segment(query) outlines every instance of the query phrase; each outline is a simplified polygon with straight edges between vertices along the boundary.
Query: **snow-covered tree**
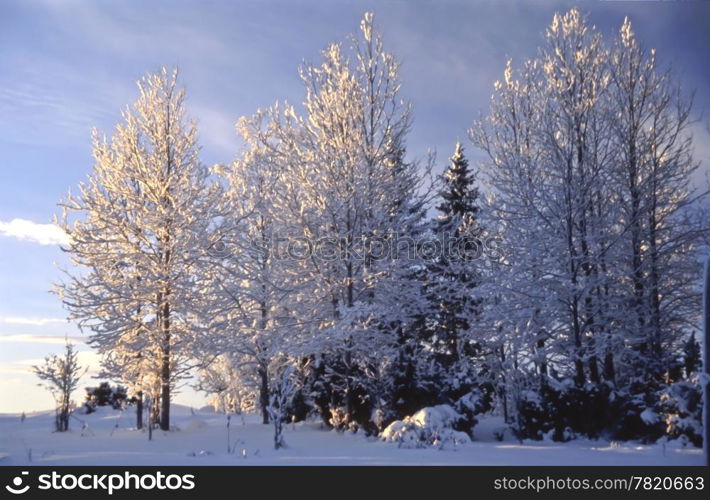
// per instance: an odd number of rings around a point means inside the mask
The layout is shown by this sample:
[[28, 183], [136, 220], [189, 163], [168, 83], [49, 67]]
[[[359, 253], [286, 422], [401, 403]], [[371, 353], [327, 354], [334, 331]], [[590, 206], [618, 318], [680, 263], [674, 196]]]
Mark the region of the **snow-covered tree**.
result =
[[270, 377], [280, 364], [276, 361], [286, 353], [294, 352], [301, 340], [302, 321], [306, 318], [296, 314], [299, 310], [298, 302], [303, 286], [298, 270], [301, 265], [288, 252], [289, 220], [283, 206], [284, 193], [287, 188], [283, 181], [283, 168], [267, 147], [259, 144], [254, 138], [260, 129], [258, 113], [252, 120], [244, 117], [237, 125], [247, 144], [243, 156], [229, 167], [220, 168], [219, 173], [227, 185], [221, 204], [223, 217], [214, 233], [219, 235], [220, 251], [211, 253], [212, 266], [210, 282], [212, 297], [211, 312], [213, 333], [219, 333], [212, 342], [212, 350], [225, 354], [226, 358], [237, 363], [232, 369], [239, 373], [244, 380], [257, 380], [259, 405], [264, 423], [269, 423]]
[[[698, 201], [707, 193], [690, 191], [690, 177], [697, 165], [692, 159], [692, 142], [688, 130], [691, 106], [672, 82], [670, 73], [658, 73], [653, 53], [647, 55], [636, 43], [628, 21], [623, 24], [619, 38], [610, 49], [581, 13], [575, 9], [555, 16], [537, 58], [525, 62], [516, 72], [509, 61], [502, 80], [496, 83], [490, 114], [470, 130], [472, 142], [486, 153], [485, 178], [491, 189], [486, 211], [490, 225], [502, 234], [504, 250], [497, 275], [483, 286], [489, 297], [484, 317], [500, 351], [500, 368], [515, 371], [515, 377], [505, 376], [517, 408], [533, 421], [567, 421], [584, 427], [583, 419], [563, 403], [568, 397], [578, 400], [578, 407], [612, 404], [628, 419], [620, 426], [630, 432], [659, 432], [639, 416], [647, 407], [660, 412], [660, 386], [680, 376], [681, 341], [689, 336], [699, 309], [695, 281], [698, 275], [697, 248], [709, 225], [698, 214]], [[536, 384], [539, 388], [535, 397], [528, 397]]]
[[428, 292], [438, 304], [431, 346], [443, 368], [448, 371], [463, 359], [468, 363], [477, 347], [476, 332], [480, 341], [481, 331], [475, 332], [475, 324], [479, 311], [480, 299], [475, 298], [477, 260], [483, 257], [483, 233], [478, 223], [478, 191], [473, 174], [464, 155], [461, 143], [457, 142], [455, 151], [443, 176], [443, 185], [439, 195], [442, 201], [437, 207], [439, 215], [433, 231], [441, 250], [430, 265], [428, 271]]
[[207, 393], [210, 397], [210, 402], [216, 411], [228, 414], [240, 414], [258, 409], [258, 393], [257, 388], [258, 384], [253, 370], [244, 369], [252, 365], [247, 360], [243, 360], [236, 354], [220, 354], [210, 364], [201, 368], [196, 389]]
[[605, 178], [603, 170], [608, 149], [608, 138], [602, 121], [604, 96], [608, 82], [605, 48], [601, 37], [579, 12], [574, 9], [563, 15], [556, 15], [546, 34], [546, 43], [540, 57], [544, 92], [542, 97], [541, 129], [538, 133], [541, 157], [544, 167], [547, 203], [541, 199], [544, 215], [551, 224], [542, 225], [544, 237], [551, 237], [558, 245], [560, 259], [553, 264], [556, 271], [565, 270], [565, 279], [554, 285], [553, 295], [562, 307], [560, 319], [568, 325], [561, 334], [573, 342], [568, 348], [574, 364], [575, 378], [578, 384], [600, 381], [597, 348], [599, 329], [607, 326], [601, 319], [599, 291], [602, 277], [600, 256], [604, 255], [609, 207], [604, 205]]
[[457, 141], [454, 153], [450, 160], [450, 164], [443, 174], [443, 186], [439, 194], [442, 200], [437, 209], [440, 213], [438, 220], [440, 227], [453, 226], [454, 230], [466, 217], [475, 217], [479, 210], [478, 201], [479, 191], [475, 184], [476, 180], [474, 174], [470, 168], [468, 160], [463, 153], [464, 149], [460, 141]]
[[159, 408], [160, 428], [169, 430], [171, 387], [189, 370], [191, 358], [203, 332], [200, 314], [204, 292], [198, 285], [204, 255], [210, 243], [208, 239], [218, 187], [208, 181], [209, 170], [199, 162], [196, 125], [185, 118], [184, 91], [177, 86], [177, 72], [164, 69], [138, 81], [140, 94], [133, 106], [126, 109], [110, 140], [94, 132], [94, 167], [86, 183], [80, 183], [78, 194], [70, 194], [61, 204], [64, 211], [62, 226], [71, 239], [66, 250], [77, 269], [67, 273], [68, 280], [58, 285], [57, 290], [73, 319], [93, 333], [88, 342], [102, 354], [121, 352], [120, 357], [140, 359], [141, 367], [149, 367], [152, 380], [160, 385], [159, 404], [152, 398], [153, 408]]
[[[153, 401], [160, 401], [161, 384], [159, 375], [160, 371], [160, 358], [155, 348], [146, 345], [143, 338], [139, 337], [137, 332], [133, 335], [125, 335], [115, 347], [102, 353], [100, 361], [102, 370], [100, 376], [104, 378], [119, 380], [126, 385], [130, 396], [135, 398], [136, 404], [136, 429], [143, 429], [144, 402], [147, 396]], [[159, 425], [159, 406], [155, 404], [149, 417], [149, 425]], [[173, 381], [171, 392], [175, 385]]]
[[692, 156], [693, 147], [690, 133], [692, 101], [684, 97], [668, 72], [659, 71], [654, 51], [647, 52], [637, 41], [627, 17], [621, 28], [610, 55], [611, 94], [610, 101], [610, 123], [616, 155], [610, 169], [618, 192], [617, 202], [621, 210], [619, 255], [619, 295], [622, 299], [619, 323], [625, 342], [632, 348], [624, 353], [623, 364], [630, 369], [619, 375], [661, 380], [677, 361], [677, 351], [693, 317], [698, 317], [699, 297], [695, 284], [700, 271], [696, 256], [700, 236], [707, 234], [708, 226], [698, 211], [699, 202], [708, 192], [693, 192], [690, 186], [691, 175], [698, 167]]
[[288, 415], [287, 413], [288, 407], [297, 392], [300, 379], [297, 375], [295, 363], [286, 361], [281, 363], [280, 367], [273, 376], [272, 389], [269, 396], [269, 403], [267, 407], [272, 424], [274, 428], [274, 448], [277, 450], [285, 446], [283, 435], [283, 424]]
[[[310, 354], [315, 397], [326, 421], [334, 414], [339, 426], [350, 426], [356, 419], [368, 423], [373, 405], [377, 368], [393, 344], [393, 338], [381, 320], [396, 277], [402, 275], [403, 265], [393, 249], [400, 235], [408, 235], [421, 218], [422, 211], [419, 191], [422, 181], [417, 164], [404, 161], [405, 138], [410, 126], [410, 106], [399, 99], [398, 62], [384, 49], [381, 35], [374, 28], [372, 14], [367, 13], [361, 23], [359, 36], [351, 38], [349, 51], [334, 43], [324, 50], [321, 65], [305, 65], [300, 71], [306, 90], [305, 117], [300, 117], [292, 106], [275, 106], [253, 118], [260, 126], [251, 127], [251, 134], [283, 167], [284, 186], [280, 198], [292, 231], [290, 235], [304, 241], [307, 251], [297, 274], [310, 286], [300, 305], [308, 310], [311, 335]], [[396, 321], [389, 308], [387, 324]]]
[[591, 381], [599, 381], [595, 346], [599, 304], [598, 291], [600, 271], [598, 257], [604, 253], [605, 211], [600, 209], [599, 191], [604, 191], [604, 177], [601, 173], [606, 145], [600, 120], [600, 101], [607, 81], [601, 37], [589, 27], [577, 10], [556, 16], [546, 34], [546, 42], [539, 59], [525, 63], [519, 79], [515, 79], [510, 62], [506, 68], [503, 81], [497, 83], [492, 112], [486, 123], [474, 128], [471, 134], [475, 144], [485, 150], [491, 158], [490, 181], [497, 197], [492, 212], [498, 219], [511, 251], [508, 262], [510, 283], [505, 286], [507, 296], [522, 307], [518, 323], [530, 338], [529, 347], [539, 373], [546, 375], [550, 348], [565, 353], [579, 385], [586, 380], [585, 361]]
[[79, 363], [78, 354], [73, 345], [66, 341], [64, 356], [54, 355], [46, 357], [42, 365], [33, 365], [32, 370], [42, 383], [52, 394], [56, 402], [55, 417], [55, 431], [60, 432], [68, 431], [69, 426], [69, 418], [71, 414], [71, 395], [78, 386], [79, 381], [86, 371]]

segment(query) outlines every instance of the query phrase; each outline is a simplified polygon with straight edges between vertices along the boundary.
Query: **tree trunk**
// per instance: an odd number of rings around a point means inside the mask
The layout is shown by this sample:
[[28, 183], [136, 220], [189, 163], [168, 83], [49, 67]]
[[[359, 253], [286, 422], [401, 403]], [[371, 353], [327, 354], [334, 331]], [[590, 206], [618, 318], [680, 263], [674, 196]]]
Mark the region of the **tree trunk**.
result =
[[544, 348], [545, 342], [544, 338], [538, 338], [537, 345], [538, 352], [537, 353], [538, 358], [542, 358], [539, 362], [540, 388], [546, 386], [547, 382], [548, 369], [543, 350]]
[[168, 431], [170, 428], [170, 376], [171, 372], [170, 361], [170, 344], [171, 340], [170, 327], [170, 309], [169, 302], [166, 301], [163, 307], [162, 315], [163, 339], [164, 343], [162, 356], [161, 377], [161, 387], [160, 426], [161, 430]]
[[649, 292], [650, 296], [650, 316], [649, 349], [651, 356], [654, 361], [653, 366], [652, 376], [656, 378], [660, 378], [664, 370], [663, 355], [661, 351], [661, 319], [660, 306], [661, 300], [659, 288], [658, 236], [657, 207], [657, 203], [656, 168], [654, 168], [651, 202], [649, 218], [649, 270], [650, 288]]
[[283, 446], [283, 442], [282, 433], [283, 425], [282, 421], [280, 417], [281, 416], [280, 411], [273, 420], [274, 426], [274, 449], [278, 450]]
[[[346, 421], [349, 425], [354, 419], [354, 398], [353, 389], [351, 383], [352, 373], [351, 375], [352, 356], [351, 351], [353, 343], [352, 337], [350, 334], [346, 342], [345, 363], [345, 375]], [[347, 304], [348, 308], [352, 308], [354, 304], [353, 277], [353, 268], [352, 263], [348, 260], [347, 267]], [[348, 248], [350, 248], [351, 242], [350, 236], [348, 236]]]
[[590, 381], [595, 384], [599, 384], [600, 380], [598, 361], [597, 355], [595, 354], [596, 350], [595, 340], [594, 337], [589, 337], [587, 344], [589, 352], [593, 353], [589, 357], [588, 364]]
[[350, 350], [352, 345], [352, 338], [349, 336], [346, 342], [346, 349], [344, 357], [345, 367], [345, 393], [346, 415], [345, 419], [348, 426], [353, 420], [354, 406], [353, 389], [351, 383], [351, 368], [352, 358]]
[[578, 306], [578, 301], [576, 297], [573, 300], [572, 321], [575, 349], [574, 361], [575, 367], [575, 382], [578, 386], [582, 386], [585, 381], [585, 377], [582, 350], [582, 346], [579, 321]]
[[151, 395], [149, 393], [147, 402], [148, 418], [148, 439], [152, 441], [152, 430], [154, 425], [153, 420], [153, 407], [155, 403]]
[[142, 391], [138, 391], [136, 395], [136, 428], [139, 430], [143, 428], [143, 395]]
[[[510, 421], [508, 411], [507, 396], [506, 385], [506, 381], [504, 369], [506, 359], [505, 352], [503, 344], [498, 347], [501, 370], [502, 382], [500, 387], [499, 396], [503, 406], [503, 411], [504, 421], [507, 425]], [[499, 332], [501, 330], [499, 327]]]
[[170, 428], [170, 372], [169, 357], [164, 354], [162, 362], [161, 375], [160, 420], [160, 426], [161, 430], [168, 431]]
[[604, 378], [606, 381], [614, 383], [615, 381], [615, 371], [613, 355], [610, 350], [605, 354], [604, 363]]
[[263, 424], [269, 424], [269, 412], [268, 408], [269, 404], [269, 389], [267, 368], [260, 364], [258, 371], [260, 379], [260, 404], [262, 412], [262, 420]]
[[[269, 359], [264, 359], [263, 350], [259, 342], [257, 343], [258, 351], [262, 361], [259, 362], [258, 370], [258, 374], [260, 382], [260, 404], [262, 412], [262, 420], [263, 424], [269, 424], [270, 419], [269, 414], [269, 388], [268, 369]], [[265, 298], [267, 296], [266, 285], [262, 283], [262, 300], [260, 303], [260, 314], [261, 312], [260, 328], [262, 332], [266, 331], [268, 312], [267, 304]], [[262, 230], [262, 243], [266, 249], [266, 236]], [[265, 272], [265, 268], [262, 266], [262, 272]]]

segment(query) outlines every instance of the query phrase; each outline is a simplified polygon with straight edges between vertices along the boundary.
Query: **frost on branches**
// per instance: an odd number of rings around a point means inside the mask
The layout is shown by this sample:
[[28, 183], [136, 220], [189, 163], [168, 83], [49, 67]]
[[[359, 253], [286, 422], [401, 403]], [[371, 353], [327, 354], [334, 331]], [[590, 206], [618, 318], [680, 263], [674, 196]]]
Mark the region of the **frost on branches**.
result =
[[509, 61], [501, 81], [496, 82], [490, 114], [470, 130], [471, 141], [489, 155], [484, 171], [491, 188], [487, 214], [503, 238], [503, 257], [488, 289], [494, 298], [485, 313], [500, 340], [503, 396], [518, 411], [514, 426], [521, 437], [539, 437], [550, 430], [560, 440], [574, 432], [592, 436], [655, 439], [666, 432], [662, 420], [647, 417], [667, 413], [667, 387], [683, 378], [683, 345], [697, 327], [700, 309], [697, 285], [699, 244], [708, 234], [707, 218], [702, 217], [700, 202], [708, 191], [693, 192], [688, 181], [698, 164], [692, 160], [692, 143], [689, 133], [690, 105], [667, 73], [656, 68], [655, 53], [642, 50], [626, 19], [616, 40], [609, 46], [576, 9], [553, 18], [538, 58], [525, 62], [517, 71]]
[[91, 331], [90, 344], [121, 370], [115, 374], [138, 393], [151, 392], [162, 430], [170, 429], [170, 391], [191, 365], [191, 356], [205, 333], [200, 315], [205, 292], [199, 285], [217, 188], [208, 182], [208, 169], [199, 162], [195, 123], [186, 120], [183, 104], [184, 91], [177, 86], [177, 72], [163, 71], [147, 76], [138, 83], [140, 96], [124, 113], [110, 140], [95, 131], [93, 146], [94, 166], [88, 179], [61, 204], [65, 215], [60, 223], [71, 239], [65, 250], [79, 271], [71, 271], [57, 289], [64, 303], [80, 326]]
[[284, 423], [315, 417], [337, 430], [364, 431], [410, 447], [465, 443], [472, 437], [478, 414], [497, 411], [518, 438], [567, 440], [582, 436], [652, 441], [665, 436], [699, 444], [699, 348], [693, 335], [699, 318], [698, 253], [710, 234], [701, 207], [707, 192], [692, 189], [691, 103], [635, 37], [627, 19], [611, 44], [575, 9], [554, 16], [537, 57], [515, 66], [510, 60], [494, 88], [489, 112], [468, 131], [473, 146], [486, 155], [474, 169], [459, 141], [442, 176], [432, 178], [433, 156], [418, 162], [407, 157], [407, 138], [412, 126], [412, 106], [401, 97], [400, 63], [385, 47], [371, 13], [366, 13], [355, 36], [325, 48], [319, 62], [300, 67], [304, 93], [302, 106], [281, 102], [238, 120], [235, 128], [245, 146], [233, 162], [209, 170], [199, 162], [195, 125], [186, 118], [176, 73], [164, 70], [139, 81], [139, 97], [109, 139], [94, 133], [94, 167], [89, 179], [62, 203], [68, 253], [76, 267], [56, 289], [74, 319], [92, 334], [89, 341], [102, 356], [104, 375], [125, 384], [137, 401], [140, 427], [143, 398], [152, 402], [150, 422], [170, 429], [170, 396], [189, 375], [197, 376], [196, 388], [209, 394], [216, 409], [229, 414], [258, 410], [264, 424], [273, 425], [275, 448], [284, 446]]

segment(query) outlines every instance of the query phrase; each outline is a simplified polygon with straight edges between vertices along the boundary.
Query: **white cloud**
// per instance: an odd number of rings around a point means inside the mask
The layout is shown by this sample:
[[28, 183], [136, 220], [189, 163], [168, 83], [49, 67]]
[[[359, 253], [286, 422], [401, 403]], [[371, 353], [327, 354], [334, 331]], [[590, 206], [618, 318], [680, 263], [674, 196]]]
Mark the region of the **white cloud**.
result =
[[0, 316], [0, 323], [20, 325], [45, 326], [51, 324], [62, 323], [66, 323], [67, 319], [57, 318], [48, 318], [26, 317], [20, 317]]
[[66, 245], [69, 241], [68, 235], [59, 227], [53, 224], [44, 224], [36, 223], [30, 220], [15, 218], [8, 222], [0, 221], [0, 235], [17, 238], [18, 240], [34, 242], [43, 245]]
[[84, 342], [83, 338], [71, 336], [69, 337], [45, 335], [23, 334], [9, 334], [7, 335], [0, 335], [0, 343], [4, 342], [8, 342], [53, 344], [64, 345], [67, 340], [75, 344]]
[[[4, 375], [8, 375], [33, 374], [33, 366], [43, 365], [46, 357], [32, 357], [34, 358], [19, 359], [7, 362], [0, 363], [0, 385], [4, 382], [2, 379]], [[90, 377], [97, 375], [101, 370], [101, 359], [99, 354], [92, 350], [78, 350], [77, 354], [79, 365], [83, 368], [87, 369], [86, 375]], [[64, 355], [64, 350], [59, 348], [48, 354], [55, 354], [61, 357]]]

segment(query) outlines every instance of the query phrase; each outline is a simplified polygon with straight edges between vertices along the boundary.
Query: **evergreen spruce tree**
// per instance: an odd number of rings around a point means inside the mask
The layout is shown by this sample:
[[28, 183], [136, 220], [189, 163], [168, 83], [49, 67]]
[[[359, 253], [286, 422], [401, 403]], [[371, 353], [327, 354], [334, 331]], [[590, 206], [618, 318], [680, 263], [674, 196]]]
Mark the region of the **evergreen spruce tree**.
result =
[[474, 175], [464, 155], [461, 143], [457, 142], [454, 154], [450, 159], [450, 164], [443, 176], [443, 185], [439, 193], [442, 202], [436, 207], [440, 214], [434, 224], [433, 235], [436, 239], [436, 255], [431, 256], [427, 288], [429, 300], [433, 305], [433, 321], [429, 322], [425, 336], [433, 351], [438, 381], [441, 386], [439, 393], [450, 398], [459, 397], [469, 391], [476, 382], [472, 359], [480, 349], [480, 344], [475, 338], [474, 328], [480, 302], [474, 295], [477, 280], [475, 262], [481, 251], [481, 231], [477, 220], [479, 195]]
[[700, 346], [693, 333], [684, 345], [684, 353], [683, 357], [684, 361], [685, 375], [687, 379], [690, 379], [693, 373], [695, 372], [701, 367], [702, 361]]
[[475, 184], [475, 176], [469, 167], [469, 163], [464, 154], [461, 142], [457, 141], [454, 154], [450, 159], [450, 164], [443, 176], [444, 185], [440, 192], [442, 202], [437, 206], [437, 210], [442, 213], [439, 217], [439, 231], [453, 228], [457, 235], [459, 231], [457, 225], [467, 218], [476, 218], [479, 210], [478, 203], [479, 192]]

